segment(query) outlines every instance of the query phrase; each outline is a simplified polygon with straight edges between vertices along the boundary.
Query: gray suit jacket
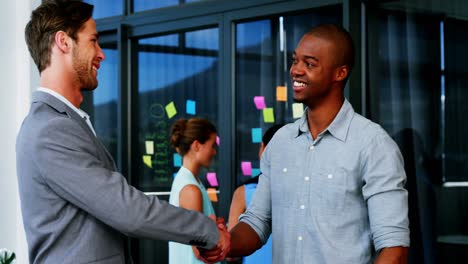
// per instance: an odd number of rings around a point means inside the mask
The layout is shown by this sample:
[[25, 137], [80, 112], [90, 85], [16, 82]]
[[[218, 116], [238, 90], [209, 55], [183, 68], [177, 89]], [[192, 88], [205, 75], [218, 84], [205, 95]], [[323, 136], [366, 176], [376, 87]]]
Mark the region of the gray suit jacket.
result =
[[113, 159], [95, 136], [82, 118], [65, 104], [50, 94], [38, 91], [34, 93], [30, 111], [23, 123], [16, 142], [17, 166], [20, 198], [24, 224], [28, 243], [30, 263], [124, 263], [124, 235], [135, 237], [174, 241], [209, 248], [215, 246], [219, 238], [216, 223], [199, 213], [175, 207], [152, 196], [147, 196], [127, 183], [125, 178], [117, 172]]

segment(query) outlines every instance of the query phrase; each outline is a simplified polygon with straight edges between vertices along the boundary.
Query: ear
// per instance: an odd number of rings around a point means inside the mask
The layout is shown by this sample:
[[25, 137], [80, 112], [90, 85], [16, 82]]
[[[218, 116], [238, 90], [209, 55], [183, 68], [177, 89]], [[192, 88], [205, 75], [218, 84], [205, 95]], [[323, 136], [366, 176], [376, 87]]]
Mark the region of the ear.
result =
[[201, 144], [198, 140], [194, 140], [191, 145], [190, 149], [196, 152], [198, 152], [200, 148]]
[[65, 31], [58, 31], [57, 33], [56, 31], [54, 42], [55, 40], [55, 44], [58, 48], [58, 49], [64, 53], [68, 53], [71, 50], [72, 46], [72, 40]]
[[348, 77], [349, 71], [349, 67], [347, 65], [344, 65], [337, 67], [335, 76], [335, 80], [339, 82], [343, 81]]

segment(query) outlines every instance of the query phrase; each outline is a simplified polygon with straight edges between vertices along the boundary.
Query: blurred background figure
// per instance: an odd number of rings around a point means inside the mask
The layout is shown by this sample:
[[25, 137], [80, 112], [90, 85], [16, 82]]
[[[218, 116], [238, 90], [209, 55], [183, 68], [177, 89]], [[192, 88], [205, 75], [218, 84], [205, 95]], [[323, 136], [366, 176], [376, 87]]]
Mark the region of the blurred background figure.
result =
[[[171, 144], [182, 157], [182, 166], [176, 175], [172, 185], [170, 196], [169, 200], [170, 204], [187, 209], [201, 212], [207, 216], [216, 214], [214, 210], [206, 190], [198, 176], [199, 171], [201, 167], [209, 167], [212, 159], [216, 154], [216, 140], [217, 132], [215, 127], [210, 121], [200, 118], [178, 119], [171, 128]], [[196, 258], [197, 250], [192, 246], [182, 244], [173, 242], [169, 242], [169, 264], [180, 264], [203, 263]]]
[[[230, 231], [238, 222], [239, 216], [244, 213], [248, 205], [249, 204], [256, 189], [261, 172], [259, 176], [253, 177], [246, 181], [241, 185], [237, 187], [233, 195], [229, 213], [228, 230]], [[246, 264], [252, 263], [259, 264], [257, 263], [267, 264], [272, 263], [272, 257], [271, 236], [265, 245], [250, 256], [243, 257], [242, 260], [234, 258], [228, 260], [235, 262]], [[263, 136], [259, 151], [259, 160], [261, 157], [262, 153], [273, 136], [285, 124], [276, 124], [268, 129]]]

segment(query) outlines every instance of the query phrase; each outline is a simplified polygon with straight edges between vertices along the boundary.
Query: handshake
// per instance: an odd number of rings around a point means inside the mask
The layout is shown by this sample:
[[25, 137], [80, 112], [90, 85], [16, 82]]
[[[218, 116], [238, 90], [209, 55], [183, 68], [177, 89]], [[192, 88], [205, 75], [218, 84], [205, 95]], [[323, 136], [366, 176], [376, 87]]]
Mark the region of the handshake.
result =
[[194, 247], [194, 251], [197, 258], [205, 263], [213, 263], [218, 262], [225, 259], [230, 250], [230, 240], [231, 236], [227, 229], [224, 218], [220, 217], [216, 219], [214, 215], [208, 216], [215, 221], [216, 221], [219, 233], [219, 239], [218, 243], [214, 248], [208, 249], [198, 248]]

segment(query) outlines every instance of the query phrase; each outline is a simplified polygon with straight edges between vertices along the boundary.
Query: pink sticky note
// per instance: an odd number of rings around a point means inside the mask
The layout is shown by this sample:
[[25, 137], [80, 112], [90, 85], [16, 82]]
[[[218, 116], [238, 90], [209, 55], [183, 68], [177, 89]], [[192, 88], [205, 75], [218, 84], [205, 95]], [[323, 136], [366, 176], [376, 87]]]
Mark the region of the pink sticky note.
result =
[[266, 108], [265, 100], [264, 96], [255, 96], [254, 98], [254, 102], [256, 106], [256, 108], [260, 110]]
[[241, 162], [241, 167], [243, 175], [247, 176], [251, 176], [252, 174], [252, 167], [251, 162], [249, 162], [243, 161], [245, 162]]
[[216, 177], [216, 173], [214, 172], [208, 172], [207, 175], [207, 179], [210, 185], [214, 187], [218, 186], [218, 182]]
[[216, 138], [216, 143], [219, 147], [220, 143], [220, 139], [218, 135]]

